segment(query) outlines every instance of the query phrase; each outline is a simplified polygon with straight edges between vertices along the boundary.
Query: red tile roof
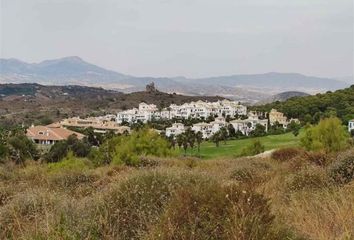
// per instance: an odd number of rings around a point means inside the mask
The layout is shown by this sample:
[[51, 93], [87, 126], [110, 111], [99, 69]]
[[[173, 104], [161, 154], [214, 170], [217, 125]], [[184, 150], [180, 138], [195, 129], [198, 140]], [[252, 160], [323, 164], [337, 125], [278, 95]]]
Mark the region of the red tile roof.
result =
[[66, 140], [69, 136], [74, 135], [76, 135], [78, 139], [82, 139], [84, 136], [83, 134], [79, 133], [63, 128], [53, 128], [45, 126], [35, 126], [27, 129], [26, 135], [30, 138], [36, 140], [51, 140], [55, 141]]

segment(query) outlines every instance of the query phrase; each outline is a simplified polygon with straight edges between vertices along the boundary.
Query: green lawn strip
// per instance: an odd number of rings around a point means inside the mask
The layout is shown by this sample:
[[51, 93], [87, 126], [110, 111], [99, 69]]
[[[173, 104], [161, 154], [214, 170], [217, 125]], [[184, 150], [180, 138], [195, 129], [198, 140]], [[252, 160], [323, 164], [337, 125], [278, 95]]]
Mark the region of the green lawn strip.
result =
[[[220, 146], [216, 147], [214, 143], [210, 142], [202, 142], [200, 149], [201, 149], [200, 154], [203, 159], [211, 159], [219, 157], [223, 157], [236, 156], [240, 155], [242, 149], [246, 147], [252, 143], [255, 139], [259, 139], [264, 146], [265, 146], [265, 150], [270, 150], [272, 149], [284, 147], [299, 146], [300, 140], [300, 136], [295, 137], [292, 133], [285, 133], [287, 134], [276, 135], [272, 135], [256, 138], [250, 138], [238, 140], [233, 140], [227, 141], [226, 145], [222, 142], [220, 142]], [[192, 156], [198, 156], [196, 147], [194, 150], [188, 149], [187, 155]], [[184, 154], [183, 148], [180, 151], [181, 154]]]

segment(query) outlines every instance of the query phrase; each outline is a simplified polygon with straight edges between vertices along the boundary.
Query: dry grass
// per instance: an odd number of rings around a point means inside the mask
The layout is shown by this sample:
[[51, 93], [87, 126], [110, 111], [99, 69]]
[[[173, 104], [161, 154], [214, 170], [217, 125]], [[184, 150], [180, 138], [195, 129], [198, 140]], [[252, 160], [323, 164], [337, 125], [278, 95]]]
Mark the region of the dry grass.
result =
[[[205, 232], [210, 239], [301, 239], [354, 239], [354, 182], [342, 185], [334, 184], [328, 176], [329, 166], [316, 164], [306, 158], [297, 156], [285, 162], [269, 159], [243, 158], [234, 159], [229, 158], [206, 161], [194, 158], [166, 159], [153, 158], [145, 159], [144, 164], [136, 168], [122, 166], [86, 167], [82, 169], [73, 168], [63, 171], [33, 162], [28, 162], [24, 169], [12, 165], [0, 166], [0, 239], [140, 239], [144, 238], [157, 239], [189, 239], [190, 233], [195, 232], [193, 239], [205, 239]], [[246, 189], [252, 195], [264, 200], [257, 201], [257, 207], [247, 208], [247, 197], [245, 202], [238, 196], [231, 201], [224, 198], [242, 190]], [[353, 149], [330, 158], [338, 161], [352, 154]], [[248, 228], [255, 223], [259, 228], [259, 232], [253, 232]], [[193, 219], [200, 219], [196, 223]]]

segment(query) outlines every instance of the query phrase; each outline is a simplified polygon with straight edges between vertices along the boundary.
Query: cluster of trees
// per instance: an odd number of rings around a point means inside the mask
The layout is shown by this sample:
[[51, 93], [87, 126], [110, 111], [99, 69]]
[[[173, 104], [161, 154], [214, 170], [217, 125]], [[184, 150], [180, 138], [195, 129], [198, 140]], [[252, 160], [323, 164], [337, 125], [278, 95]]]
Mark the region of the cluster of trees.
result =
[[260, 106], [253, 107], [253, 110], [268, 112], [273, 108], [284, 113], [287, 117], [292, 118], [297, 118], [301, 120], [301, 122], [314, 124], [318, 123], [321, 119], [335, 116], [342, 120], [343, 124], [347, 124], [349, 120], [354, 118], [354, 84], [351, 87], [333, 92], [327, 92], [327, 93], [304, 97], [297, 97], [291, 98], [286, 101], [282, 102], [276, 102]]
[[172, 148], [176, 148], [175, 147], [177, 144], [179, 148], [183, 148], [184, 150], [184, 155], [186, 155], [188, 147], [189, 148], [194, 149], [194, 147], [197, 147], [198, 153], [199, 155], [200, 153], [200, 146], [203, 140], [203, 134], [200, 132], [194, 132], [191, 128], [187, 128], [185, 132], [176, 136], [171, 135], [168, 139]]

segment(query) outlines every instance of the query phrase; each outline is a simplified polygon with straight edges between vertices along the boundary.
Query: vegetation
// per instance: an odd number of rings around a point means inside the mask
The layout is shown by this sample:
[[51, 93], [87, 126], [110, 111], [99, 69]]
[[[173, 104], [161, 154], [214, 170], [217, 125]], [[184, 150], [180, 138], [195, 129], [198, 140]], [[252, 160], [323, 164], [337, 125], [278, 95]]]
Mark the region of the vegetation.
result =
[[262, 144], [259, 139], [257, 139], [253, 141], [251, 145], [248, 146], [243, 149], [242, 148], [241, 156], [253, 156], [264, 152], [265, 151], [265, 147]]
[[262, 106], [258, 106], [254, 107], [254, 110], [265, 112], [269, 112], [273, 108], [284, 113], [289, 118], [298, 118], [301, 122], [314, 124], [319, 122], [323, 118], [334, 116], [336, 116], [341, 119], [344, 124], [347, 124], [349, 120], [354, 118], [354, 84], [351, 87], [333, 92], [329, 92], [322, 94], [317, 94], [313, 96], [301, 97], [297, 97], [291, 98], [283, 102], [276, 102], [268, 104]]
[[[301, 153], [288, 160], [273, 161], [272, 159], [242, 158], [217, 159], [206, 161], [194, 161], [192, 169], [185, 158], [151, 158], [152, 165], [146, 165], [139, 168], [112, 164], [96, 168], [89, 159], [77, 158], [71, 153], [60, 162], [44, 164], [28, 160], [25, 167], [8, 163], [0, 165], [0, 239], [186, 239], [191, 235], [198, 239], [351, 239], [354, 235], [353, 227], [354, 195], [352, 172], [343, 169], [351, 169], [354, 148], [332, 155], [328, 155], [333, 163], [328, 166], [320, 166], [310, 161]], [[333, 173], [345, 176], [347, 180], [342, 182], [333, 181]], [[293, 168], [292, 162], [300, 158], [302, 162], [298, 169]]]
[[93, 149], [89, 157], [91, 159], [98, 165], [106, 163], [122, 164], [129, 165], [138, 165], [140, 162], [140, 157], [145, 156], [152, 156], [163, 157], [172, 156], [174, 153], [170, 146], [169, 142], [164, 138], [159, 135], [156, 131], [147, 128], [143, 128], [133, 132], [129, 135], [125, 135], [115, 136], [108, 140], [97, 149]]
[[307, 125], [306, 127], [304, 136], [301, 139], [302, 146], [309, 150], [318, 150], [323, 149], [327, 152], [335, 152], [339, 151], [343, 149], [347, 146], [348, 137], [347, 131], [343, 127], [341, 122], [338, 118], [333, 117], [321, 120], [318, 125], [314, 126]]
[[[304, 132], [300, 132], [299, 136], [295, 136], [291, 133], [287, 133], [279, 135], [269, 135], [257, 138], [247, 138], [232, 140], [228, 140], [226, 145], [221, 143], [218, 148], [214, 146], [216, 145], [212, 142], [205, 141], [201, 143], [200, 148], [200, 153], [198, 153], [197, 149], [187, 149], [187, 155], [195, 156], [199, 156], [204, 159], [212, 159], [225, 157], [240, 156], [243, 149], [252, 144], [255, 139], [259, 140], [265, 148], [265, 151], [278, 148], [289, 147], [296, 147], [300, 146], [300, 139]], [[182, 147], [179, 152], [184, 153]], [[178, 135], [177, 138], [178, 141]]]

